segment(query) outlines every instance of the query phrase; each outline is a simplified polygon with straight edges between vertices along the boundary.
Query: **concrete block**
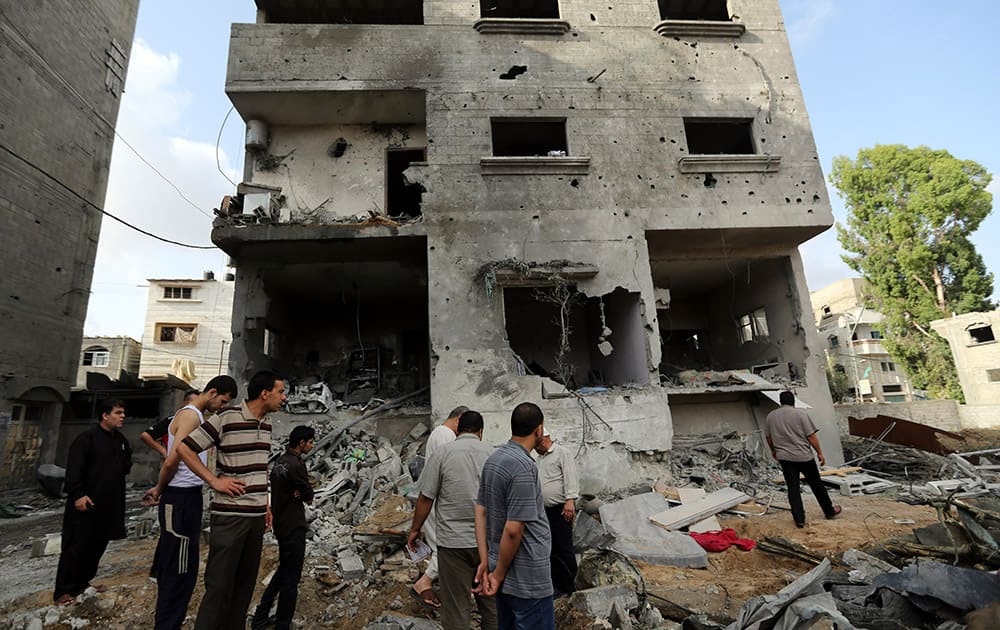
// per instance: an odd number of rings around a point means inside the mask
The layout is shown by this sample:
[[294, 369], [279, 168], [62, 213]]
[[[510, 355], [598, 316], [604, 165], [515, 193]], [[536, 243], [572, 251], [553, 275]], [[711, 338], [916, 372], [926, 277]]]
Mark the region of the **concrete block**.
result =
[[571, 605], [576, 609], [585, 614], [596, 617], [610, 617], [612, 610], [615, 605], [625, 612], [627, 618], [627, 611], [638, 606], [638, 597], [634, 590], [624, 586], [615, 584], [596, 587], [574, 592], [570, 601]]
[[354, 580], [363, 578], [365, 574], [365, 569], [364, 564], [360, 557], [353, 553], [342, 553], [338, 558], [338, 564], [341, 575], [345, 580]]
[[625, 609], [620, 601], [613, 601], [608, 619], [611, 625], [614, 630], [633, 630], [633, 624], [627, 610]]
[[55, 533], [51, 534], [47, 534], [44, 539], [40, 539], [33, 541], [31, 555], [32, 558], [52, 555], [61, 553], [61, 533]]
[[697, 500], [657, 513], [652, 514], [647, 518], [660, 527], [670, 530], [677, 530], [699, 522], [707, 518], [751, 499], [748, 495], [732, 488], [723, 488]]
[[688, 535], [678, 532], [667, 531], [653, 524], [649, 517], [670, 507], [667, 501], [660, 493], [651, 492], [630, 497], [620, 501], [603, 505], [599, 512], [606, 531], [616, 538], [612, 548], [629, 557], [654, 564], [701, 568], [708, 567], [707, 552]]

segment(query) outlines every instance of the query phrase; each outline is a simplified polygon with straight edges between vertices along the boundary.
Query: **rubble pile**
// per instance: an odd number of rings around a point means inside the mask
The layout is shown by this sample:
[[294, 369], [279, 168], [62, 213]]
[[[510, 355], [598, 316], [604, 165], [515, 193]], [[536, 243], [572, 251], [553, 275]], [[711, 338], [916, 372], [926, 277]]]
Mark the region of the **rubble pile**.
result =
[[692, 484], [711, 491], [736, 483], [756, 485], [765, 484], [776, 474], [780, 475], [780, 469], [771, 458], [761, 433], [747, 435], [732, 432], [718, 435], [674, 436], [670, 459], [670, 470], [673, 481], [679, 485]]

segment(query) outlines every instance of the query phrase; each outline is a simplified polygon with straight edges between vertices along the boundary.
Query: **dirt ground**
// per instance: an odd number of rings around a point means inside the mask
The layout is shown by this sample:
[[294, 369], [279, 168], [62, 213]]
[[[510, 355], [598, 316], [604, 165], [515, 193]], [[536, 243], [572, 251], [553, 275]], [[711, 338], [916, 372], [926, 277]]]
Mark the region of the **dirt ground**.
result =
[[[708, 569], [688, 569], [640, 564], [645, 579], [647, 592], [695, 611], [732, 617], [748, 597], [775, 592], [811, 567], [804, 562], [754, 549], [746, 553], [735, 548], [711, 555]], [[810, 496], [805, 496], [809, 525], [804, 529], [796, 529], [788, 512], [777, 510], [765, 515], [748, 517], [720, 516], [721, 526], [734, 528], [740, 536], [758, 540], [766, 536], [780, 536], [804, 545], [816, 553], [834, 555], [852, 547], [865, 547], [887, 537], [908, 533], [913, 527], [937, 522], [933, 509], [923, 506], [913, 506], [893, 500], [890, 494], [853, 497], [836, 497], [845, 510], [837, 520], [826, 521]], [[337, 590], [316, 578], [333, 559], [313, 557], [306, 560], [296, 617], [306, 628], [321, 627], [345, 630], [360, 628], [387, 611], [419, 617], [426, 613], [407, 593], [407, 583], [378, 583]], [[112, 628], [152, 627], [156, 588], [147, 575], [156, 540], [152, 537], [113, 543], [105, 556], [96, 582], [110, 587], [99, 607], [74, 604], [63, 615], [64, 622], [70, 615], [91, 620], [91, 627]], [[12, 627], [9, 622], [17, 612], [48, 606], [58, 556], [30, 559], [28, 549], [5, 555], [0, 587], [8, 593], [0, 610], [0, 627]], [[12, 575], [31, 570], [34, 579], [21, 587], [23, 594], [9, 599]], [[276, 567], [276, 547], [266, 543], [261, 564], [261, 579]], [[185, 626], [190, 628], [205, 587], [199, 577]], [[574, 627], [579, 620], [560, 605], [560, 627]], [[665, 617], [677, 617], [677, 609], [652, 596], [650, 602], [660, 607]], [[898, 519], [912, 519], [916, 524], [895, 524]], [[259, 583], [253, 601], [257, 601], [264, 587]], [[208, 551], [203, 544], [201, 574]], [[67, 622], [48, 628], [70, 628]]]
[[[967, 452], [990, 449], [1000, 448], [1000, 429], [968, 429], [959, 433], [964, 437], [964, 441], [960, 441], [954, 440], [946, 436], [939, 436], [941, 443], [960, 452]], [[995, 458], [1000, 460], [1000, 455]]]
[[[740, 537], [761, 540], [766, 536], [779, 537], [804, 545], [814, 553], [833, 557], [852, 547], [860, 548], [874, 545], [886, 538], [909, 533], [913, 528], [937, 522], [935, 511], [928, 506], [914, 506], [892, 500], [891, 494], [848, 497], [833, 495], [834, 500], [844, 508], [842, 514], [834, 520], [826, 520], [811, 496], [806, 495], [807, 526], [803, 529], [796, 528], [789, 512], [775, 509], [763, 516], [742, 517], [726, 515], [719, 515], [721, 527], [734, 529]], [[805, 562], [756, 549], [746, 552], [733, 547], [726, 551], [708, 554], [710, 565], [707, 569], [691, 569], [657, 566], [637, 563], [643, 572], [648, 592], [695, 611], [734, 617], [744, 602], [750, 597], [775, 593], [813, 566]], [[678, 609], [652, 596], [649, 602], [658, 606], [665, 617], [677, 617]], [[893, 521], [909, 519], [916, 524], [898, 524]]]

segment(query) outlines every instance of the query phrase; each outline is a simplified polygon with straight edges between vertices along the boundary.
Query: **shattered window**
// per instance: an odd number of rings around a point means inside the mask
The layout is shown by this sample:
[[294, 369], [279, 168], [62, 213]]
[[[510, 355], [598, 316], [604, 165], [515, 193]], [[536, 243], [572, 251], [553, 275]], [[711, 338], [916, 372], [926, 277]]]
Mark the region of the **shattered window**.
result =
[[568, 155], [568, 150], [565, 119], [539, 118], [493, 118], [491, 122], [491, 137], [494, 156], [551, 156], [556, 157]]
[[730, 21], [731, 19], [726, 0], [658, 0], [661, 19]]
[[976, 344], [995, 341], [995, 337], [991, 326], [987, 325], [979, 325], [976, 327], [971, 328], [968, 330], [970, 337], [970, 344]]
[[765, 310], [763, 307], [755, 310], [740, 317], [739, 323], [740, 329], [740, 338], [742, 343], [747, 343], [756, 340], [768, 337], [768, 330]]
[[685, 133], [689, 153], [693, 155], [756, 154], [752, 133], [752, 119], [747, 119], [684, 118]]
[[166, 343], [194, 343], [196, 340], [196, 331], [197, 325], [159, 325], [158, 341]]
[[539, 19], [559, 19], [559, 8], [557, 0], [480, 0], [482, 18], [516, 18]]

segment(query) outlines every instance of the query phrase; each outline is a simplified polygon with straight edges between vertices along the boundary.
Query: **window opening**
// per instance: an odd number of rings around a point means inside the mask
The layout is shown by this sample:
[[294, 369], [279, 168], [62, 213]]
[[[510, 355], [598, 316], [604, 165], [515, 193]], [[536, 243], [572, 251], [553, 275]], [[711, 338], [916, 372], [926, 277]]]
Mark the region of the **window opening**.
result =
[[829, 348], [839, 348], [839, 337], [835, 335], [832, 335], [828, 337]]
[[84, 352], [82, 365], [92, 367], [106, 367], [109, 365], [110, 353], [108, 349], [100, 346], [88, 347]]
[[658, 0], [661, 19], [730, 21], [731, 18], [726, 0]]
[[163, 299], [192, 299], [193, 291], [191, 287], [164, 287]]
[[491, 136], [494, 156], [564, 156], [568, 154], [568, 150], [565, 119], [535, 118], [521, 118], [517, 119], [491, 119]]
[[387, 175], [387, 213], [391, 216], [417, 217], [421, 215], [421, 204], [424, 187], [417, 183], [407, 183], [403, 173], [413, 162], [421, 162], [425, 160], [425, 149], [390, 149], [387, 153], [386, 171]]
[[480, 0], [481, 18], [514, 18], [537, 19], [559, 19], [559, 13], [558, 0]]
[[835, 373], [842, 374], [846, 374], [846, 369], [844, 368], [846, 367], [841, 364], [836, 364], [833, 369]]
[[832, 314], [832, 310], [830, 306], [823, 306], [822, 308], [822, 312], [824, 317], [830, 316]]
[[987, 377], [989, 382], [1000, 382], [1000, 368], [995, 368], [993, 369], [989, 369], [985, 372], [987, 372]]
[[[359, 1], [327, 3], [305, 2], [267, 2], [266, 14], [268, 23], [321, 24], [413, 24], [418, 25], [424, 23], [423, 8], [423, 0], [381, 0], [377, 2], [363, 2]], [[266, 3], [258, 1], [258, 7]]]
[[986, 343], [987, 342], [995, 341], [995, 337], [991, 326], [988, 325], [984, 326], [979, 326], [968, 330], [972, 344]]
[[886, 362], [881, 362], [881, 370], [884, 372], [896, 372], [896, 367], [894, 362]]
[[754, 341], [768, 338], [768, 330], [765, 309], [762, 307], [743, 315], [739, 319], [740, 339], [742, 343], [746, 343]]
[[875, 340], [879, 340], [883, 339], [882, 333], [880, 331], [876, 330], [871, 330], [870, 335], [871, 339]]
[[158, 325], [159, 333], [157, 337], [159, 342], [170, 343], [195, 343], [196, 339], [196, 325], [168, 325], [162, 324]]
[[754, 144], [752, 134], [752, 119], [700, 119], [684, 118], [684, 124], [689, 153], [693, 155], [738, 154], [755, 154]]
[[883, 393], [897, 393], [902, 392], [902, 385], [898, 384], [888, 384], [883, 386]]

